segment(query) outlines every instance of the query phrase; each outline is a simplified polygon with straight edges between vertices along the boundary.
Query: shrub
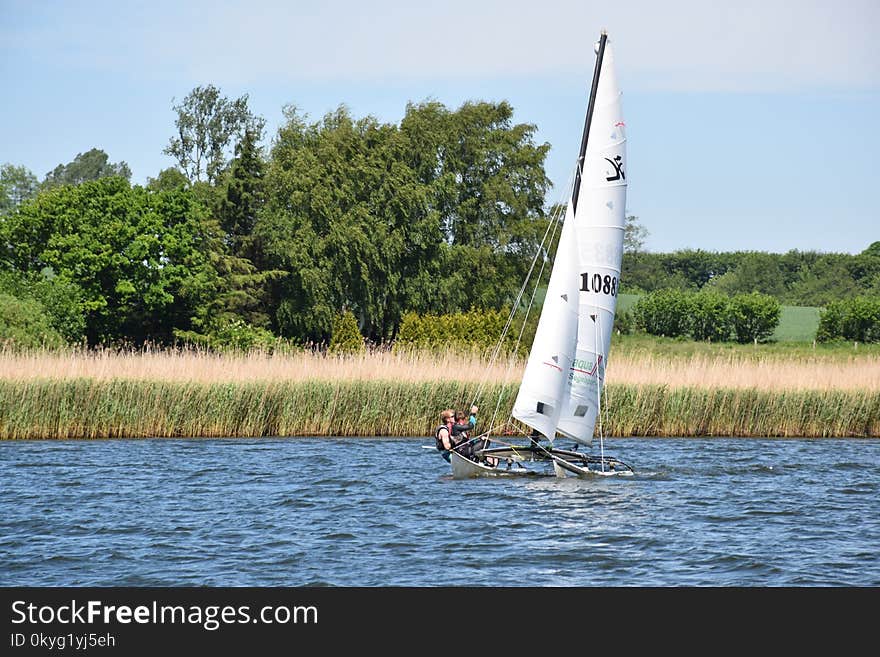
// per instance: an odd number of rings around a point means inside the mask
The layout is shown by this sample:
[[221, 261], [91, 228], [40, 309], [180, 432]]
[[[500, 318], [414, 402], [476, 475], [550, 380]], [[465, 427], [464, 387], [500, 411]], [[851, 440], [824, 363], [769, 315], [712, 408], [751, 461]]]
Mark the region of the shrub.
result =
[[781, 312], [781, 308], [777, 299], [768, 295], [755, 292], [748, 294], [740, 294], [733, 297], [730, 302], [731, 320], [736, 340], [741, 343], [762, 341], [771, 336], [778, 325]]
[[[445, 315], [406, 313], [402, 318], [399, 332], [394, 347], [432, 349], [450, 348], [464, 350], [477, 350], [487, 353], [495, 349], [503, 333], [509, 317], [509, 310], [479, 310], [473, 309], [468, 312], [461, 312]], [[537, 322], [537, 313], [533, 312], [524, 328], [521, 321], [512, 323], [504, 337], [501, 349], [509, 354], [516, 347], [518, 353], [523, 354], [528, 352], [535, 333]]]
[[60, 347], [64, 345], [64, 338], [51, 326], [51, 319], [38, 301], [31, 299], [20, 299], [6, 293], [0, 293], [0, 340], [11, 346], [27, 348], [54, 347]]
[[328, 353], [335, 354], [356, 354], [365, 352], [364, 340], [359, 330], [356, 318], [351, 311], [346, 310], [339, 313], [334, 317], [332, 337], [328, 349]]
[[230, 351], [247, 352], [256, 350], [270, 352], [275, 351], [280, 345], [280, 341], [268, 330], [253, 326], [239, 319], [237, 319], [213, 329], [208, 334], [201, 334], [194, 331], [175, 330], [174, 335], [177, 339], [189, 344], [219, 352]]
[[650, 293], [640, 298], [633, 309], [634, 314], [637, 325], [648, 333], [654, 335], [672, 337], [682, 336], [689, 333], [691, 320], [691, 295], [678, 289], [661, 289]]
[[731, 311], [729, 298], [725, 295], [717, 292], [707, 290], [698, 292], [691, 297], [690, 302], [691, 319], [690, 326], [690, 333], [694, 340], [721, 342], [729, 339], [731, 332]]
[[619, 311], [615, 314], [613, 330], [619, 334], [628, 334], [632, 333], [634, 321], [632, 312], [628, 310], [623, 311]]
[[862, 296], [833, 302], [821, 314], [816, 336], [818, 341], [824, 342], [838, 338], [863, 342], [880, 342], [880, 298]]

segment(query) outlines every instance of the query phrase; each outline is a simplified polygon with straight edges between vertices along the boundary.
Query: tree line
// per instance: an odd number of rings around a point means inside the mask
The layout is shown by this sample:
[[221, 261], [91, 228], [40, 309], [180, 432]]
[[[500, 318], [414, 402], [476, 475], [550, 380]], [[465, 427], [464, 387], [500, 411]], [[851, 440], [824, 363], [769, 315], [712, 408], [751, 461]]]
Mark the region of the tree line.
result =
[[[668, 337], [687, 337], [699, 341], [720, 342], [734, 340], [741, 343], [765, 341], [772, 335], [778, 325], [782, 307], [774, 297], [756, 292], [735, 295], [731, 297], [713, 290], [702, 290], [698, 292], [683, 291], [675, 288], [667, 288], [650, 292], [640, 298], [632, 309], [632, 321], [640, 328], [649, 334]], [[627, 313], [621, 313], [618, 320], [624, 324], [630, 320]]]
[[[111, 344], [173, 343], [180, 340], [208, 345], [268, 345], [279, 336], [295, 343], [330, 343], [342, 315], [352, 314], [362, 337], [377, 343], [396, 339], [407, 316], [468, 316], [473, 310], [499, 313], [511, 307], [535, 255], [552, 259], [553, 248], [542, 250], [541, 240], [555, 211], [544, 204], [550, 184], [543, 167], [550, 144], [535, 143], [536, 125], [514, 122], [509, 102], [467, 102], [454, 111], [435, 101], [408, 104], [399, 124], [354, 117], [344, 105], [313, 122], [293, 106], [285, 107], [282, 125], [266, 144], [265, 120], [250, 111], [247, 95], [232, 100], [211, 85], [197, 87], [172, 109], [176, 117], [173, 134], [163, 149], [176, 163], [140, 185], [132, 184], [129, 166], [95, 147], [46, 173], [42, 181], [23, 166], [0, 165], [0, 336], [21, 342]], [[643, 293], [665, 290], [713, 292], [733, 298], [759, 291], [783, 303], [823, 306], [862, 295], [880, 296], [880, 241], [857, 256], [794, 251], [786, 253], [678, 251], [667, 255], [643, 251], [647, 229], [632, 215], [627, 220], [621, 291]]]
[[48, 173], [42, 182], [22, 167], [6, 165], [0, 171], [0, 287], [9, 310], [8, 327], [20, 316], [35, 314], [62, 339], [93, 344], [154, 342], [167, 345], [181, 339], [214, 343], [228, 335], [237, 340], [279, 336], [295, 342], [329, 343], [338, 313], [353, 313], [362, 336], [377, 343], [395, 338], [404, 312], [465, 312], [472, 308], [501, 308], [512, 303], [549, 223], [543, 202], [550, 183], [543, 168], [549, 145], [535, 143], [535, 125], [513, 122], [513, 109], [508, 102], [467, 102], [454, 111], [435, 101], [408, 104], [400, 124], [382, 123], [373, 117], [355, 118], [344, 105], [314, 122], [293, 107], [284, 108], [284, 121], [268, 146], [262, 146], [265, 121], [250, 111], [246, 95], [230, 101], [211, 85], [197, 88], [175, 107], [175, 131], [164, 150], [178, 162], [142, 185], [131, 185], [128, 165], [110, 163], [107, 154], [95, 148]]
[[709, 252], [701, 250], [681, 250], [670, 253], [653, 253], [642, 251], [640, 242], [632, 243], [623, 262], [621, 280], [624, 293], [645, 293], [669, 288], [688, 291], [712, 290], [731, 296], [756, 292], [772, 296], [785, 305], [825, 307], [836, 301], [861, 296], [880, 297], [880, 241], [875, 241], [859, 254], [829, 253], [793, 250], [783, 254], [749, 251], [723, 252]]

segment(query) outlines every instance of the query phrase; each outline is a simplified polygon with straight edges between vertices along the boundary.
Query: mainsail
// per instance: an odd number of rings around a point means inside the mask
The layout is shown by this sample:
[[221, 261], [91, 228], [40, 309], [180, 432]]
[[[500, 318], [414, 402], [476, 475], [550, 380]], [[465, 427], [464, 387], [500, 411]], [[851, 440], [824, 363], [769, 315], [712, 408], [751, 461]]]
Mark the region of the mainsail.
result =
[[625, 129], [611, 49], [604, 32], [597, 48], [597, 58], [575, 188], [567, 210], [557, 253], [535, 338], [512, 415], [552, 440], [557, 432], [582, 444], [590, 445], [599, 411], [619, 286], [625, 216], [626, 174]]

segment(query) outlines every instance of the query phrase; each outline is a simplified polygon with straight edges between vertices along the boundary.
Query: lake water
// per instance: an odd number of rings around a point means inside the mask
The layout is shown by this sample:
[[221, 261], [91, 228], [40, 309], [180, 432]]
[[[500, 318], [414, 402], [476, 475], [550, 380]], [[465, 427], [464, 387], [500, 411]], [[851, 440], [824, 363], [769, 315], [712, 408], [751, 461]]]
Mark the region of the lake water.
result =
[[284, 438], [280, 439], [158, 439], [0, 442], [0, 586], [441, 586], [880, 586], [880, 441], [860, 439], [615, 439], [606, 441], [606, 451], [635, 467], [635, 477], [583, 480], [544, 478], [451, 480], [449, 465], [429, 446], [433, 439]]

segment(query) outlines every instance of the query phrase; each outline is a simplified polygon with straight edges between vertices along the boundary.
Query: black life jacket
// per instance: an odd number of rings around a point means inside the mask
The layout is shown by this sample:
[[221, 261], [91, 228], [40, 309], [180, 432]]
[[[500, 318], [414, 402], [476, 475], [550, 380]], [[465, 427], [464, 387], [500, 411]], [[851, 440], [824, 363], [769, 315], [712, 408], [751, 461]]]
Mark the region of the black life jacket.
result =
[[451, 441], [451, 433], [449, 430], [448, 426], [444, 424], [439, 426], [435, 431], [435, 439], [436, 447], [438, 451], [445, 451], [446, 449], [443, 444], [439, 436], [439, 431], [442, 429], [446, 429], [450, 437], [450, 443]]

